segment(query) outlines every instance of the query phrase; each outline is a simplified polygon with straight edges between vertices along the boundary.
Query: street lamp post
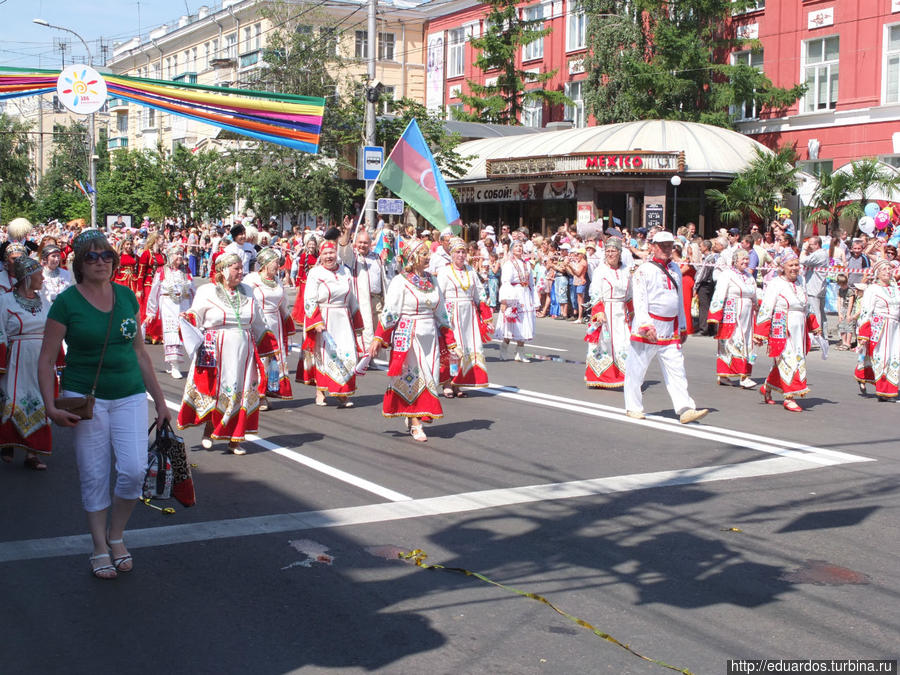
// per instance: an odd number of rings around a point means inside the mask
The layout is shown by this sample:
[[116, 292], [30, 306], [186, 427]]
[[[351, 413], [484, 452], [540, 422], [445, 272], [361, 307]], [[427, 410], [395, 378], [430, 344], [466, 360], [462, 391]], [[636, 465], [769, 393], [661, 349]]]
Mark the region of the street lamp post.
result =
[[673, 199], [673, 207], [672, 230], [673, 234], [675, 234], [677, 229], [677, 190], [682, 181], [680, 176], [676, 174], [671, 177], [670, 182], [672, 184], [674, 192]]
[[[91, 226], [96, 228], [97, 216], [97, 201], [95, 165], [95, 113], [89, 114], [89, 180], [92, 190], [88, 195], [91, 203]], [[33, 23], [53, 29], [64, 31], [75, 35], [82, 43], [86, 51], [88, 58], [88, 65], [93, 67], [91, 52], [86, 42], [82, 36], [74, 30], [64, 27], [51, 24], [44, 19], [34, 18]]]

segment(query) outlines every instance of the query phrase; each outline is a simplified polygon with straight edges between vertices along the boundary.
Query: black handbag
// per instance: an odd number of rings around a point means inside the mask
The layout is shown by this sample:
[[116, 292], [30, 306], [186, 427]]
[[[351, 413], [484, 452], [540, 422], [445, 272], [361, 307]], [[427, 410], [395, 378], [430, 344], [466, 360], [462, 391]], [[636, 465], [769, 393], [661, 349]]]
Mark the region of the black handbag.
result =
[[[156, 432], [155, 438], [148, 446], [148, 470], [144, 482], [143, 499], [166, 499], [173, 497], [186, 507], [196, 504], [194, 486], [183, 438], [177, 435], [172, 428], [170, 423], [167, 419]], [[152, 432], [157, 422], [153, 422], [148, 432]]]

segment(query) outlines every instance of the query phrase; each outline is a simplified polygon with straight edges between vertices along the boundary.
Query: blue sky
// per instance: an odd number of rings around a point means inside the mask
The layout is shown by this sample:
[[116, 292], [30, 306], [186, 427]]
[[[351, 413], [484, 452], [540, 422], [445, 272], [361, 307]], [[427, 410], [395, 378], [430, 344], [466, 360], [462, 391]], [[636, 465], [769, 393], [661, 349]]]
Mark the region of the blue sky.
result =
[[138, 34], [138, 29], [144, 35], [151, 29], [164, 23], [171, 23], [189, 11], [194, 15], [202, 4], [213, 7], [219, 3], [215, 0], [119, 0], [0, 0], [0, 66], [56, 68], [60, 66], [60, 52], [54, 50], [54, 38], [65, 38], [71, 41], [72, 51], [67, 54], [67, 63], [71, 62], [68, 56], [84, 59], [85, 53], [80, 41], [73, 35], [34, 24], [31, 20], [38, 18], [75, 30], [86, 40], [94, 55], [95, 61], [99, 61], [99, 39], [109, 41], [111, 51], [112, 41], [125, 41]]

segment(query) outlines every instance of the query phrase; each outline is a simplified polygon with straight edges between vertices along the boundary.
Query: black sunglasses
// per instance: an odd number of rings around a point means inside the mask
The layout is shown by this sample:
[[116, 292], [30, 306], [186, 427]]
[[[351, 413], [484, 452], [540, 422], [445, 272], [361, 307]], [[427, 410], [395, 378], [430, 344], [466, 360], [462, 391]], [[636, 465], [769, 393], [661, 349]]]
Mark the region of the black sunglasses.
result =
[[91, 251], [87, 252], [84, 257], [85, 262], [92, 264], [96, 263], [99, 261], [106, 263], [110, 263], [114, 261], [115, 257], [115, 252], [107, 250], [101, 252]]

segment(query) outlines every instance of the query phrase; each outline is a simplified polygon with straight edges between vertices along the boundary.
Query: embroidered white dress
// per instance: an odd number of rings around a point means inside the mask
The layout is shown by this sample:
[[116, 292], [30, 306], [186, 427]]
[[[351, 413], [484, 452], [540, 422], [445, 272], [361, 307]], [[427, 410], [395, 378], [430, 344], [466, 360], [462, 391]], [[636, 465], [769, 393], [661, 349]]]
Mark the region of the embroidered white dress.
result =
[[390, 283], [375, 338], [392, 349], [388, 373], [389, 385], [383, 400], [383, 415], [387, 417], [443, 417], [442, 409], [438, 394], [440, 379], [440, 333], [444, 334], [448, 348], [454, 348], [455, 344], [443, 295], [431, 276], [427, 275], [418, 281], [406, 273], [396, 275]]
[[498, 296], [500, 302], [506, 304], [506, 311], [499, 311], [494, 334], [494, 338], [519, 342], [527, 342], [532, 340], [534, 336], [535, 310], [534, 294], [531, 270], [527, 263], [514, 257], [510, 257], [503, 264], [501, 270], [501, 283]]
[[[347, 397], [356, 391], [356, 377], [355, 370], [358, 360], [356, 333], [362, 332], [363, 324], [356, 297], [353, 291], [354, 279], [346, 266], [340, 264], [332, 271], [319, 264], [309, 271], [304, 292], [304, 329], [307, 335], [303, 346], [313, 357], [304, 361], [303, 381], [332, 396]], [[315, 330], [319, 327], [325, 328], [320, 333]]]
[[292, 387], [289, 376], [288, 359], [290, 346], [289, 335], [293, 334], [293, 324], [282, 284], [276, 279], [269, 281], [263, 279], [258, 272], [254, 272], [243, 278], [243, 283], [252, 289], [255, 297], [261, 304], [264, 321], [278, 342], [278, 352], [272, 356], [261, 358], [263, 370], [260, 383], [260, 394], [275, 398], [292, 399]]
[[588, 342], [585, 375], [586, 386], [594, 388], [616, 388], [624, 385], [625, 367], [629, 349], [632, 290], [630, 269], [624, 263], [615, 269], [601, 263], [594, 271], [589, 291], [593, 317], [603, 312], [606, 321], [601, 326], [592, 325], [592, 329], [586, 338]]
[[37, 378], [37, 367], [49, 305], [39, 293], [31, 311], [17, 301], [13, 292], [0, 293], [0, 356], [0, 367], [6, 366], [0, 377], [0, 394], [2, 398], [2, 415], [0, 419], [0, 445], [13, 445], [44, 454], [50, 454], [52, 447], [51, 427], [47, 417]]
[[802, 284], [788, 281], [781, 276], [771, 279], [765, 289], [753, 335], [766, 339], [769, 344], [769, 355], [775, 359], [764, 386], [783, 393], [786, 398], [805, 395], [809, 391], [807, 383], [806, 355], [809, 349], [808, 331], [818, 327], [817, 321], [811, 316], [806, 292]]
[[880, 398], [897, 398], [900, 379], [900, 292], [895, 281], [887, 286], [876, 283], [869, 284], [863, 296], [861, 304], [861, 313], [858, 324], [858, 340], [863, 350], [863, 362], [857, 364], [855, 375], [858, 381], [874, 384], [876, 393]]
[[276, 337], [267, 329], [262, 313], [261, 304], [246, 285], [240, 284], [234, 294], [218, 284], [210, 283], [199, 287], [190, 308], [183, 317], [202, 332], [202, 344], [193, 357], [178, 417], [179, 429], [213, 420], [212, 438], [238, 442], [244, 440], [246, 433], [255, 433], [258, 429], [259, 401], [258, 386], [258, 370], [254, 355], [254, 344], [261, 357], [273, 354], [277, 349]]
[[194, 289], [191, 275], [180, 270], [165, 266], [156, 270], [146, 303], [146, 316], [152, 321], [151, 317], [157, 318], [161, 324], [165, 358], [166, 363], [178, 366], [186, 356], [179, 329], [179, 318], [181, 313], [189, 309], [194, 298]]
[[752, 341], [757, 303], [757, 285], [754, 277], [730, 267], [723, 271], [718, 280], [710, 305], [708, 318], [710, 322], [718, 324], [717, 341], [718, 354], [716, 368], [717, 376], [731, 378], [745, 378], [751, 375], [752, 367], [750, 356], [753, 349]]
[[63, 291], [74, 283], [74, 280], [71, 273], [66, 269], [59, 267], [51, 271], [45, 267], [44, 272], [43, 283], [39, 293], [47, 300], [48, 304], [52, 304], [56, 297]]
[[[441, 268], [438, 274], [438, 285], [445, 300], [450, 321], [460, 355], [450, 355], [447, 361], [447, 373], [441, 372], [441, 381], [450, 380], [454, 385], [469, 387], [482, 387], [488, 384], [481, 329], [481, 308], [487, 299], [484, 287], [477, 273], [467, 264], [463, 270], [456, 269], [452, 263]], [[453, 372], [453, 365], [457, 365], [457, 371]]]

